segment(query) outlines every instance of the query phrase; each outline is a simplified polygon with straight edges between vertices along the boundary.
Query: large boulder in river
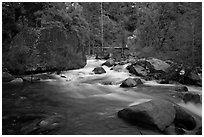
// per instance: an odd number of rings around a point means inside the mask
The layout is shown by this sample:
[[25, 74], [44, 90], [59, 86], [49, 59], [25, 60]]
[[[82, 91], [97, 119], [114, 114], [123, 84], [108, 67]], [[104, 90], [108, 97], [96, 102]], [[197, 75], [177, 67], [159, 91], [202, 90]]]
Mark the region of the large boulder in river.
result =
[[132, 65], [134, 64], [127, 66], [126, 68], [129, 72], [130, 73], [135, 74], [137, 76], [147, 76], [148, 73], [146, 69], [143, 67], [139, 65]]
[[142, 59], [138, 60], [135, 64], [139, 65], [149, 70], [151, 72], [149, 73], [162, 72], [160, 73], [164, 72], [167, 72], [167, 69], [171, 66], [164, 61], [154, 58], [149, 58], [151, 59]]
[[151, 125], [155, 126], [162, 131], [166, 129], [166, 127], [167, 127], [172, 124], [175, 118], [175, 112], [176, 114], [174, 107], [172, 103], [162, 100], [151, 100], [151, 101], [136, 105], [129, 107], [119, 111], [118, 114], [119, 117], [132, 123], [138, 124], [138, 123], [146, 125]]
[[128, 79], [124, 80], [120, 86], [121, 87], [133, 87], [143, 84], [143, 83], [140, 79], [136, 78], [132, 79], [133, 78], [126, 78]]
[[[149, 71], [160, 71], [167, 72], [167, 69], [171, 66], [169, 64], [164, 61], [163, 61], [159, 59], [153, 58], [151, 58], [146, 61], [148, 62], [152, 65], [154, 70], [149, 69], [151, 70]], [[150, 68], [152, 68], [151, 66]]]
[[83, 67], [86, 65], [86, 57], [83, 50], [83, 47], [78, 36], [77, 32], [72, 30], [68, 30], [62, 27], [58, 26], [53, 26], [51, 27], [47, 27], [39, 29], [27, 28], [24, 29], [14, 37], [9, 50], [5, 64], [9, 71], [16, 74], [23, 74], [36, 73], [48, 71], [64, 70], [75, 69]]
[[115, 65], [115, 63], [113, 59], [108, 59], [104, 64], [103, 62], [102, 67], [104, 65], [108, 67], [112, 67], [111, 66]]
[[106, 72], [103, 67], [98, 67], [94, 68], [93, 72], [96, 74], [101, 74], [106, 73]]

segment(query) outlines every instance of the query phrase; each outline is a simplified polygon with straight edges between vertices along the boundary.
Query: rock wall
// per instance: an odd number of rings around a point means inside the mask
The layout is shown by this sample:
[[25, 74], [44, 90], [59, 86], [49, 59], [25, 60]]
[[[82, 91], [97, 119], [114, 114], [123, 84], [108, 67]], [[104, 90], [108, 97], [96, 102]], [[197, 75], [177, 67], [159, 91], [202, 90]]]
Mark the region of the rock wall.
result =
[[57, 26], [53, 26], [38, 30], [27, 28], [23, 30], [18, 34], [14, 38], [11, 44], [9, 51], [7, 55], [7, 60], [5, 64], [8, 69], [11, 73], [18, 74], [40, 73], [41, 72], [50, 71], [75, 69], [83, 67], [86, 65], [86, 58], [82, 44], [80, 44], [80, 39], [75, 31], [68, 31], [61, 27]]

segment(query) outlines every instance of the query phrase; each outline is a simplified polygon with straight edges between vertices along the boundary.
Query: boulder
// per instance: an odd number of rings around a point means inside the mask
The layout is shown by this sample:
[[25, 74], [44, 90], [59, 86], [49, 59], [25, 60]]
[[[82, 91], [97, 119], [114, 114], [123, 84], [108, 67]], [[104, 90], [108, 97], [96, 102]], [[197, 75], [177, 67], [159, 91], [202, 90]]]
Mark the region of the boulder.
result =
[[96, 74], [101, 74], [106, 73], [106, 72], [103, 67], [98, 67], [94, 68], [93, 72]]
[[104, 65], [108, 67], [112, 67], [111, 66], [115, 65], [115, 63], [113, 59], [108, 59], [104, 64], [103, 62], [102, 67]]
[[9, 82], [15, 79], [16, 78], [7, 72], [2, 72], [2, 82]]
[[161, 59], [152, 58], [150, 59], [148, 59], [147, 62], [148, 62], [154, 67], [150, 67], [150, 71], [154, 72], [155, 71], [160, 71], [167, 72], [167, 69], [171, 66], [169, 64], [164, 61], [160, 60]]
[[175, 91], [182, 92], [187, 92], [188, 90], [189, 89], [185, 86], [177, 86], [173, 87]]
[[129, 71], [129, 73], [135, 74], [137, 76], [147, 76], [148, 73], [146, 69], [145, 71], [145, 68], [139, 65], [130, 65], [125, 68]]
[[144, 83], [140, 80], [142, 79], [137, 78], [133, 78], [133, 80], [135, 80], [137, 84], [138, 85], [140, 85]]
[[201, 100], [202, 100], [199, 94], [191, 93], [187, 93], [185, 94], [184, 94], [183, 98], [184, 102], [191, 102], [198, 103], [202, 103]]
[[146, 125], [151, 125], [155, 126], [162, 131], [166, 129], [167, 127], [173, 123], [175, 116], [176, 111], [175, 110], [173, 104], [167, 101], [161, 100], [151, 100], [151, 101], [136, 105], [129, 107], [119, 111], [118, 114], [119, 117], [132, 123], [136, 124], [140, 123]]
[[140, 79], [136, 78], [134, 79], [130, 78], [126, 78], [128, 79], [124, 80], [120, 86], [121, 87], [133, 87], [143, 84], [143, 83]]
[[176, 127], [183, 128], [189, 130], [193, 130], [196, 126], [196, 122], [194, 118], [191, 114], [184, 110], [185, 109], [177, 105], [174, 106], [174, 107], [176, 111], [176, 114], [174, 122]]
[[165, 74], [160, 77], [162, 79], [166, 79], [164, 80], [171, 81], [169, 80], [174, 81], [179, 81], [182, 77], [182, 75], [180, 75], [180, 71], [182, 70], [182, 66], [181, 66], [177, 64], [174, 64], [172, 65], [168, 68], [167, 69]]
[[12, 79], [11, 83], [22, 83], [23, 81], [23, 79], [21, 78], [17, 78], [13, 80]]
[[138, 65], [139, 65], [150, 71], [150, 73], [161, 72], [167, 72], [167, 70], [170, 66], [169, 64], [164, 61], [154, 58], [149, 58], [151, 59], [142, 59], [136, 60], [138, 61], [134, 63]]
[[67, 30], [66, 28], [59, 26], [55, 25], [53, 26], [45, 27], [39, 30], [37, 29], [26, 28], [20, 31], [14, 38], [9, 49], [8, 54], [7, 62], [5, 64], [9, 71], [15, 74], [25, 74], [42, 73], [47, 71], [66, 70], [82, 68], [86, 65], [86, 58], [85, 54], [84, 49], [78, 36], [77, 32], [72, 30]]

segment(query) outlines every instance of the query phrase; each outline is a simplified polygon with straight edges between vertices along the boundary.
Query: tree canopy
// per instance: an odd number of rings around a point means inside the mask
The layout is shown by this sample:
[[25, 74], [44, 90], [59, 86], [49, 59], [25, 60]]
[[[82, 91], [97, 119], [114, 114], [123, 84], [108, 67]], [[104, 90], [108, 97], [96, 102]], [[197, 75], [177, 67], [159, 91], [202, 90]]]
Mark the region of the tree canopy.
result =
[[[101, 37], [102, 35], [102, 31], [101, 27], [103, 27], [103, 42], [104, 46], [124, 46], [128, 45], [131, 50], [129, 52], [134, 52], [139, 56], [143, 57], [154, 56], [160, 58], [170, 59], [188, 65], [201, 65], [202, 55], [202, 3], [188, 2], [174, 2], [163, 3], [159, 2], [155, 3], [145, 2], [106, 2], [102, 3], [96, 2], [2, 2], [2, 18], [3, 27], [2, 31], [3, 41], [3, 53], [5, 53], [9, 50], [9, 46], [15, 35], [19, 33], [24, 28], [38, 29], [55, 25], [61, 26], [68, 30], [72, 30], [76, 31], [87, 53], [90, 53], [90, 48], [99, 47], [102, 45]], [[100, 14], [102, 10], [103, 15]]]

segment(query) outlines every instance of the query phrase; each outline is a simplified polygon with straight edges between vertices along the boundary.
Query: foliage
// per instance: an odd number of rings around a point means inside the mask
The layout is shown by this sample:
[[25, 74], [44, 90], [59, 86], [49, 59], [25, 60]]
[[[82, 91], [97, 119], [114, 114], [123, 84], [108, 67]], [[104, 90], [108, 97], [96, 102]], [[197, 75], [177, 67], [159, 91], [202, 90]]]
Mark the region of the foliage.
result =
[[[103, 19], [103, 42], [104, 46], [129, 46], [131, 52], [136, 52], [138, 56], [144, 57], [153, 56], [160, 58], [169, 59], [182, 63], [185, 65], [192, 65], [194, 66], [201, 65], [202, 55], [202, 3], [180, 2], [173, 3], [173, 2], [164, 3], [156, 2], [158, 3], [142, 2], [105, 2], [101, 3], [97, 2], [81, 2], [77, 3], [69, 2], [34, 2], [30, 3], [22, 2], [15, 3], [9, 2], [4, 2], [2, 5], [3, 30], [2, 28], [3, 46], [3, 54], [7, 53], [10, 45], [15, 35], [25, 28], [41, 29], [49, 27], [58, 26], [64, 28], [68, 31], [72, 30], [76, 32], [84, 49], [89, 53], [91, 53], [91, 48], [94, 52], [95, 47], [101, 47], [102, 43], [102, 33], [101, 28]], [[103, 15], [100, 14], [102, 10]], [[3, 57], [4, 60], [5, 55]]]

